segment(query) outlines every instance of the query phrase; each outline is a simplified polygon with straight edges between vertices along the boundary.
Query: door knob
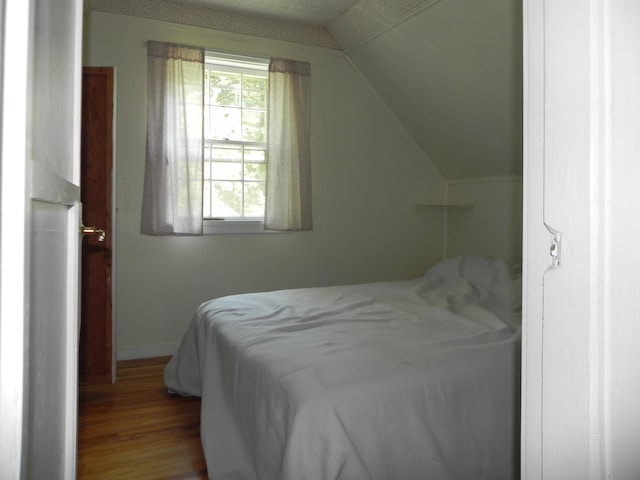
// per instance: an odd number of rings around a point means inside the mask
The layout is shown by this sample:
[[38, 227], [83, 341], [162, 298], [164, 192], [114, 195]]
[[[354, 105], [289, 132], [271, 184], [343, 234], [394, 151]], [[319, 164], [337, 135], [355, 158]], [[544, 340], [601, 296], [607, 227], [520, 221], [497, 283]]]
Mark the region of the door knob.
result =
[[106, 239], [106, 234], [104, 230], [96, 227], [89, 227], [82, 225], [80, 229], [80, 233], [83, 235], [98, 235], [98, 241], [102, 242]]

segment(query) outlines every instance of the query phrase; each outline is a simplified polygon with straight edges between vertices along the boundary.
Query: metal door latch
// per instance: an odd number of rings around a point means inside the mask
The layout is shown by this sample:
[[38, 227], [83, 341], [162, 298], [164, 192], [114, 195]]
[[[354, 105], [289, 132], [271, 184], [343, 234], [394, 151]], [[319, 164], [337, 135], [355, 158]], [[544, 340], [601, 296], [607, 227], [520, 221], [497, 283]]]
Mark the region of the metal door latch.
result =
[[106, 236], [106, 232], [102, 229], [100, 229], [96, 227], [89, 227], [82, 225], [80, 229], [80, 233], [83, 235], [98, 235], [98, 240], [99, 242], [103, 242], [105, 240]]
[[549, 254], [551, 259], [551, 268], [559, 268], [561, 264], [562, 254], [562, 234], [545, 223], [545, 226], [551, 235]]

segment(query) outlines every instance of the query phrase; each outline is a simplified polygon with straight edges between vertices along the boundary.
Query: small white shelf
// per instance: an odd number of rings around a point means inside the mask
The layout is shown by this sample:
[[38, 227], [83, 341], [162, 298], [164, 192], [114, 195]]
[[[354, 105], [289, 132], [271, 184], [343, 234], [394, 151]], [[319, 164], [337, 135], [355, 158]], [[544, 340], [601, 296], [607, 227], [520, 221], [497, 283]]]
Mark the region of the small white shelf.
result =
[[443, 209], [447, 209], [469, 210], [474, 208], [474, 203], [464, 204], [451, 204], [439, 203], [441, 204], [433, 203], [428, 204], [417, 204], [415, 208], [422, 209], [432, 209], [436, 208]]

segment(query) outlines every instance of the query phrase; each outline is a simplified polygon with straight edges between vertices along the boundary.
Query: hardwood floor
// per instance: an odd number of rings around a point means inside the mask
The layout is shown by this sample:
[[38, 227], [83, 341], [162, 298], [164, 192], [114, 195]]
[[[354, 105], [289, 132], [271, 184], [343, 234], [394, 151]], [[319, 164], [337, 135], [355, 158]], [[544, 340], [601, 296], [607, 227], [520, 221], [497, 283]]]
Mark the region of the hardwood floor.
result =
[[207, 473], [200, 442], [200, 398], [169, 395], [163, 384], [163, 369], [170, 357], [117, 362], [117, 382], [112, 385], [82, 385], [79, 390], [78, 455], [78, 480], [103, 479], [136, 479], [140, 480], [163, 479], [207, 479]]

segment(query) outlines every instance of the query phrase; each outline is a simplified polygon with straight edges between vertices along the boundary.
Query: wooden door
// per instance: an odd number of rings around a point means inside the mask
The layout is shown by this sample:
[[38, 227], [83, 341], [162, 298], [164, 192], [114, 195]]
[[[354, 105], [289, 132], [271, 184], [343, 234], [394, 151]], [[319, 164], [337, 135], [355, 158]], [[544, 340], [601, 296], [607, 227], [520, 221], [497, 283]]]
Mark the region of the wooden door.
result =
[[2, 0], [0, 18], [2, 23], [1, 86], [2, 129], [0, 263], [0, 391], [0, 478], [9, 480], [45, 478], [50, 479], [73, 479], [76, 473], [78, 305], [80, 198], [79, 174], [82, 4], [81, 0]]
[[81, 163], [81, 186], [84, 224], [104, 231], [104, 238], [97, 235], [86, 235], [82, 244], [81, 319], [79, 361], [80, 381], [84, 383], [112, 383], [115, 379], [115, 358], [113, 352], [112, 293], [112, 201], [113, 103], [114, 69], [109, 67], [84, 67], [83, 72]]

